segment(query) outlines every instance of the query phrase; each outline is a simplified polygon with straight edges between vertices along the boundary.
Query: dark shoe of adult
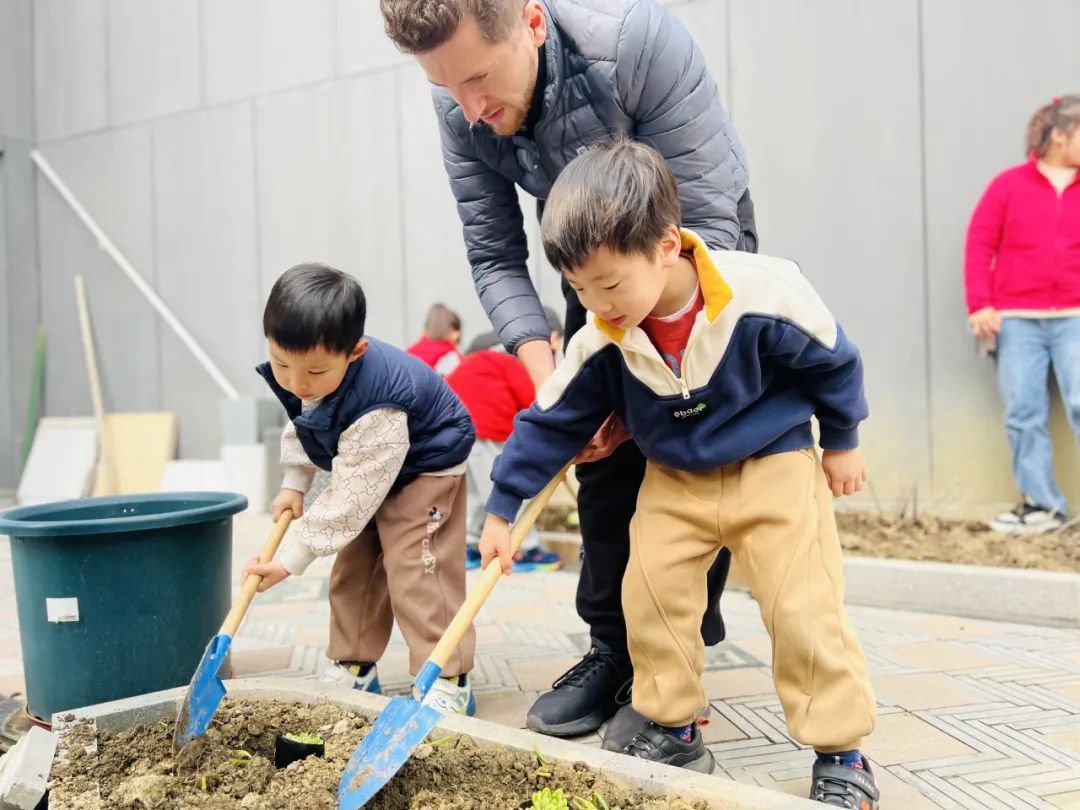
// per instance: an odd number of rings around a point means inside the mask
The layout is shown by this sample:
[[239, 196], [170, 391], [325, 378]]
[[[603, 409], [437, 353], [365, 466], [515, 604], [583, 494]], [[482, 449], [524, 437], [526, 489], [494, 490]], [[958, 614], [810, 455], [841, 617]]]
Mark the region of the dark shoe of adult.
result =
[[685, 740], [668, 730], [650, 721], [631, 741], [623, 751], [626, 755], [683, 768], [705, 774], [711, 774], [715, 768], [715, 760], [711, 752], [705, 747], [700, 731], [696, 725], [690, 726], [690, 739]]
[[527, 728], [539, 733], [560, 737], [578, 736], [594, 732], [618, 710], [619, 706], [629, 701], [632, 678], [632, 666], [628, 655], [615, 652], [598, 640], [593, 640], [593, 647], [582, 660], [555, 681], [551, 691], [541, 696], [533, 705], [527, 715]]
[[819, 759], [813, 767], [811, 788], [809, 798], [825, 805], [853, 810], [878, 810], [880, 793], [868, 761], [864, 757], [860, 767], [852, 767], [839, 763], [825, 762]]

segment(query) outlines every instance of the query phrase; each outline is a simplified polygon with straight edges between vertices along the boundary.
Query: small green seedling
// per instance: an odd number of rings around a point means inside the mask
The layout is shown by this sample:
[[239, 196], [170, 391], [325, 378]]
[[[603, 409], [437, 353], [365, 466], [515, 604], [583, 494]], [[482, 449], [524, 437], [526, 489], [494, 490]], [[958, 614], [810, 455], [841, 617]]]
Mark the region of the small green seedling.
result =
[[536, 792], [532, 795], [532, 810], [570, 810], [562, 789], [558, 789], [553, 791], [549, 788], [544, 788], [543, 790]]
[[230, 765], [237, 767], [243, 767], [247, 765], [252, 758], [252, 754], [244, 749], [233, 750], [234, 758], [230, 760]]
[[283, 735], [285, 739], [301, 744], [308, 745], [316, 745], [323, 744], [324, 740], [318, 735], [311, 733], [305, 733], [293, 734], [291, 733]]

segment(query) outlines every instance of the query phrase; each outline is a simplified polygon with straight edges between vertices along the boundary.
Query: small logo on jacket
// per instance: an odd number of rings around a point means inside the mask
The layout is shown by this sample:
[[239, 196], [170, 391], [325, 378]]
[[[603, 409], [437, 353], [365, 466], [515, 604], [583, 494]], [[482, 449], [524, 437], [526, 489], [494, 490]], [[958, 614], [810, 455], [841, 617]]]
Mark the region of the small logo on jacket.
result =
[[683, 419], [700, 416], [707, 410], [707, 403], [701, 402], [691, 408], [682, 410], [675, 410], [672, 415], [677, 419]]

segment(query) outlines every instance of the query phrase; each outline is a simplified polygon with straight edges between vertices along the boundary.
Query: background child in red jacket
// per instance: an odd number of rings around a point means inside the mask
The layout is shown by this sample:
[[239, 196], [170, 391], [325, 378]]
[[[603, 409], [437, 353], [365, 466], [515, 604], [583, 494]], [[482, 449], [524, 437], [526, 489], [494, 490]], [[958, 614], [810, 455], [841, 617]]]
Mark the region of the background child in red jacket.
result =
[[461, 336], [462, 323], [458, 314], [440, 302], [432, 305], [426, 316], [422, 337], [408, 348], [407, 351], [422, 360], [442, 375], [446, 376], [455, 369], [463, 357], [457, 347]]
[[[468, 459], [467, 477], [468, 489], [467, 550], [466, 567], [471, 570], [480, 566], [478, 545], [486, 515], [484, 506], [492, 489], [491, 476], [492, 467], [512, 429], [515, 416], [532, 405], [535, 399], [535, 387], [523, 364], [504, 350], [496, 332], [488, 332], [474, 339], [462, 361], [446, 380], [470, 413], [477, 431], [477, 440]], [[514, 563], [514, 571], [556, 570], [563, 564], [560, 555], [540, 549], [538, 533], [533, 529], [525, 539]], [[556, 313], [548, 307], [544, 307], [551, 330], [551, 346], [556, 355], [561, 347], [563, 327]]]
[[1049, 420], [1048, 373], [1053, 367], [1072, 428], [1080, 439], [1080, 149], [1080, 94], [1056, 99], [1036, 112], [1028, 128], [1029, 161], [1004, 171], [992, 181], [975, 209], [967, 236], [965, 278], [970, 328], [984, 345], [996, 342], [999, 388], [1006, 407], [1006, 428], [1012, 455], [1013, 474], [1022, 495], [1021, 504], [990, 521], [994, 530], [1010, 533], [1035, 533], [1057, 529], [1066, 519], [1066, 501], [1054, 477]]

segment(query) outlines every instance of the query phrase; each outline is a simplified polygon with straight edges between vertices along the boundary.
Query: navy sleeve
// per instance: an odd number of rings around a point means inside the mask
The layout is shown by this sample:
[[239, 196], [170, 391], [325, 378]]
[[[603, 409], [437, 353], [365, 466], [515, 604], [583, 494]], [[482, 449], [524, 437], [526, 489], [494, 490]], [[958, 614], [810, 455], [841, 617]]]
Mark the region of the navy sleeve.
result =
[[816, 405], [816, 414], [820, 427], [820, 444], [824, 450], [849, 450], [858, 447], [858, 424], [868, 417], [868, 407], [864, 392], [862, 361], [857, 348], [846, 336], [841, 327], [837, 324], [835, 341], [831, 348], [790, 322], [779, 325], [780, 334], [770, 353], [773, 360], [795, 372], [804, 389]]
[[586, 358], [584, 349], [577, 339], [581, 332], [571, 342], [567, 356], [550, 379], [540, 388], [536, 403], [516, 417], [514, 428], [492, 470], [493, 491], [487, 502], [486, 511], [510, 521], [515, 519], [523, 501], [534, 497], [556, 474], [560, 469], [583, 449], [613, 410], [603, 353], [594, 354]]

